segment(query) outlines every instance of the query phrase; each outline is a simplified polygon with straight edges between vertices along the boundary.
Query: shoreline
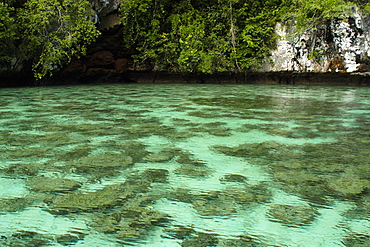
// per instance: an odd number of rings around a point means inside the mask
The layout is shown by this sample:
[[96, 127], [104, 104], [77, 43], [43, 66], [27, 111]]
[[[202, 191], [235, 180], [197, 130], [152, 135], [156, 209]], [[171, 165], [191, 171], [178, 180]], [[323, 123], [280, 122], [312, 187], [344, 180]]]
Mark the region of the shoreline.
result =
[[293, 72], [289, 71], [273, 72], [260, 72], [230, 73], [230, 72], [214, 74], [187, 74], [160, 72], [144, 71], [127, 71], [123, 73], [107, 73], [92, 77], [83, 75], [72, 75], [66, 76], [63, 74], [57, 74], [50, 78], [40, 80], [36, 80], [20, 74], [14, 75], [10, 77], [0, 77], [0, 87], [3, 88], [36, 86], [46, 86], [96, 84], [121, 83], [134, 83], [177, 84], [255, 84], [310, 85], [332, 85], [355, 86], [370, 86], [370, 73], [363, 73], [359, 72], [351, 73], [325, 72], [327, 73], [309, 72]]
[[188, 74], [184, 75], [176, 73], [150, 72], [136, 72], [132, 71], [125, 74], [125, 78], [128, 78], [129, 82], [140, 83], [155, 83], [159, 84], [176, 83], [181, 83], [185, 84], [190, 83], [203, 84], [201, 83], [210, 84], [274, 84], [297, 85], [340, 85], [363, 86], [370, 86], [370, 73], [326, 73], [304, 72], [259, 72], [237, 73], [202, 74]]

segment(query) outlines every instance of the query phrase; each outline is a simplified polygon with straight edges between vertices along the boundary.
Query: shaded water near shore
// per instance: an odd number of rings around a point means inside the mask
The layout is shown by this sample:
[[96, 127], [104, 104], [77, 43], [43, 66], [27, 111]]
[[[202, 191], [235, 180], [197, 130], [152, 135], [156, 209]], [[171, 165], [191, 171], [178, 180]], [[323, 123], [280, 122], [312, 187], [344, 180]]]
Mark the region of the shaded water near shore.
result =
[[370, 246], [370, 240], [370, 88], [344, 87], [264, 85], [195, 85], [114, 84], [32, 88], [1, 89], [0, 98], [0, 246], [239, 246]]

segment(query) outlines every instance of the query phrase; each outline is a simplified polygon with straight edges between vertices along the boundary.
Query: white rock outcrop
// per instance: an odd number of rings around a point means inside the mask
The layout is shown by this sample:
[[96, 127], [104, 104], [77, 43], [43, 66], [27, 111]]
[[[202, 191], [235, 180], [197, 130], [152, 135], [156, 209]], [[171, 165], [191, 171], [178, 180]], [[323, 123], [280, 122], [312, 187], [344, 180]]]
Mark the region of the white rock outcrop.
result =
[[272, 51], [270, 59], [265, 65], [260, 68], [260, 71], [276, 71], [323, 72], [370, 72], [370, 18], [357, 9], [347, 20], [341, 20], [335, 19], [322, 24], [315, 30], [310, 30], [299, 36], [292, 35], [294, 27], [285, 26], [279, 22], [276, 26], [276, 32], [279, 36], [276, 49]]

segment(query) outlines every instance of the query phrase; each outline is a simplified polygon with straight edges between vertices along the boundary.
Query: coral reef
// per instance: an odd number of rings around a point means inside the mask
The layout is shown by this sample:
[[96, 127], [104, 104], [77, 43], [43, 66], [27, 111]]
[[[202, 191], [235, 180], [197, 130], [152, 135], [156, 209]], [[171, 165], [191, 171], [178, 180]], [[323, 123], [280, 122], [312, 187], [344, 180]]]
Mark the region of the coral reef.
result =
[[223, 153], [227, 155], [239, 157], [244, 157], [263, 156], [267, 156], [272, 152], [275, 150], [280, 150], [280, 149], [283, 145], [273, 141], [269, 141], [271, 142], [254, 143], [248, 144], [243, 144], [236, 146], [232, 147], [224, 146], [213, 146], [214, 149], [219, 152]]
[[241, 246], [250, 247], [267, 247], [268, 245], [262, 243], [255, 238], [246, 234], [244, 235], [236, 236], [233, 238], [225, 238], [214, 233], [204, 232], [196, 232], [191, 235], [186, 237], [181, 243], [182, 247], [205, 246], [231, 247], [237, 247]]
[[93, 192], [89, 192], [85, 193], [78, 191], [78, 192], [62, 195], [58, 195], [53, 198], [47, 202], [51, 208], [51, 212], [59, 214], [62, 213], [67, 213], [83, 211], [90, 212], [96, 210], [100, 210], [113, 207], [118, 204], [123, 200], [131, 196], [132, 196], [133, 190], [123, 184], [116, 184], [107, 186], [100, 190]]
[[209, 193], [205, 193], [198, 196], [196, 200], [193, 202], [193, 206], [197, 211], [200, 215], [204, 216], [219, 215], [229, 215], [235, 212], [236, 210], [236, 205], [234, 199], [224, 194], [222, 194], [218, 192], [211, 192]]
[[213, 233], [210, 233], [198, 232], [197, 235], [192, 236], [187, 238], [181, 242], [181, 246], [184, 247], [203, 246], [216, 246], [219, 240], [218, 239], [218, 235]]
[[201, 177], [205, 177], [209, 176], [212, 172], [212, 169], [204, 165], [203, 165], [184, 164], [181, 167], [177, 168], [174, 172], [179, 175], [183, 175], [185, 176], [197, 178]]
[[307, 206], [285, 205], [278, 204], [274, 204], [269, 208], [268, 212], [268, 216], [269, 216], [271, 221], [274, 221], [291, 226], [295, 226], [304, 225], [312, 222], [314, 218], [314, 217], [318, 215], [318, 212], [312, 208]]
[[190, 226], [178, 225], [173, 225], [173, 227], [168, 229], [164, 229], [164, 231], [168, 237], [182, 240], [196, 233], [196, 232], [190, 224]]
[[344, 195], [353, 195], [360, 194], [366, 190], [366, 189], [370, 189], [370, 180], [361, 179], [358, 177], [354, 175], [348, 174], [344, 174], [340, 176], [340, 177], [332, 179], [328, 181], [328, 187], [337, 193]]
[[11, 199], [1, 199], [0, 202], [0, 214], [4, 212], [13, 212], [20, 211], [24, 209], [32, 204], [32, 201], [26, 198], [13, 198]]
[[39, 159], [47, 157], [53, 157], [54, 155], [54, 153], [52, 149], [43, 147], [26, 147], [28, 148], [18, 149], [8, 149], [5, 152], [9, 159], [13, 159], [28, 158]]
[[[368, 244], [368, 236], [352, 229], [351, 220], [358, 222], [367, 221], [370, 216], [370, 171], [368, 150], [370, 130], [367, 104], [353, 103], [356, 96], [366, 103], [367, 94], [355, 95], [356, 89], [338, 88], [337, 94], [346, 94], [346, 102], [330, 97], [333, 93], [330, 89], [322, 91], [314, 89], [308, 96], [305, 88], [269, 89], [270, 95], [259, 98], [258, 89], [250, 96], [236, 90], [229, 97], [222, 87], [208, 96], [208, 91], [203, 95], [194, 94], [199, 88], [188, 91], [170, 85], [171, 94], [179, 96], [162, 106], [161, 97], [168, 98], [163, 85], [154, 85], [144, 92], [139, 93], [135, 85], [100, 85], [98, 90], [92, 86], [71, 88], [68, 94], [59, 96], [54, 89], [44, 88], [25, 94], [19, 91], [0, 99], [1, 111], [0, 143], [0, 176], [5, 181], [12, 179], [20, 181], [11, 191], [21, 190], [23, 194], [0, 198], [0, 215], [5, 216], [27, 212], [28, 208], [37, 207], [50, 216], [70, 220], [83, 219], [89, 229], [52, 235], [39, 231], [15, 231], [0, 236], [0, 245], [9, 246], [73, 245], [82, 243], [84, 235], [96, 231], [123, 245], [145, 244], [155, 234], [184, 246], [270, 246], [266, 236], [252, 236], [247, 233], [224, 236], [221, 232], [201, 225], [210, 220], [245, 216], [267, 207], [266, 213], [272, 224], [295, 227], [306, 231], [311, 223], [322, 224], [317, 208], [324, 208], [323, 215], [338, 203], [352, 206], [339, 213], [343, 223], [335, 229], [350, 233], [343, 237], [342, 244], [357, 246]], [[182, 213], [196, 217], [195, 223], [184, 220]], [[285, 194], [297, 201], [281, 201], [280, 194]], [[11, 102], [19, 93], [23, 100]], [[12, 103], [16, 108], [9, 111]], [[275, 95], [276, 89], [281, 95]]]
[[227, 174], [223, 176], [220, 179], [220, 181], [225, 182], [246, 182], [247, 178], [245, 176], [238, 174]]
[[351, 235], [345, 238], [343, 242], [344, 242], [345, 246], [358, 247], [370, 246], [370, 235], [360, 234], [351, 234]]
[[81, 173], [98, 174], [98, 173], [105, 174], [110, 174], [115, 172], [111, 170], [120, 169], [125, 169], [134, 163], [132, 158], [122, 153], [103, 153], [103, 154], [87, 156], [73, 161], [68, 163], [67, 162], [67, 167], [77, 173]]
[[[159, 169], [149, 169], [141, 173], [132, 175], [121, 187], [126, 189], [126, 197], [120, 199], [121, 203], [117, 204], [112, 211], [96, 214], [95, 220], [90, 225], [99, 231], [107, 233], [115, 233], [117, 238], [125, 240], [136, 239], [147, 234], [149, 229], [154, 226], [163, 224], [169, 221], [169, 216], [166, 214], [154, 209], [151, 205], [154, 201], [158, 199], [158, 195], [148, 193], [149, 187], [152, 182], [165, 182], [168, 171]], [[123, 191], [120, 193], [111, 195], [113, 199], [122, 196]], [[128, 191], [132, 191], [131, 195]], [[144, 194], [140, 194], [143, 192], [147, 192]]]
[[0, 169], [0, 170], [4, 172], [8, 175], [12, 175], [16, 176], [18, 175], [33, 176], [37, 175], [40, 169], [44, 168], [43, 164], [39, 164], [35, 163], [31, 164], [27, 163], [12, 163], [14, 164], [9, 164], [6, 168]]
[[56, 235], [44, 234], [38, 232], [32, 231], [23, 231], [23, 230], [14, 233], [8, 237], [2, 236], [0, 239], [0, 244], [4, 246], [42, 246], [53, 245], [54, 241], [64, 246], [71, 245], [75, 244], [78, 241], [84, 239], [86, 234], [79, 231], [74, 231], [67, 234], [60, 235]]
[[51, 178], [42, 176], [38, 176], [30, 179], [27, 183], [30, 188], [35, 191], [42, 192], [66, 192], [70, 191], [75, 190], [81, 186], [81, 184], [77, 181], [69, 179], [57, 178]]

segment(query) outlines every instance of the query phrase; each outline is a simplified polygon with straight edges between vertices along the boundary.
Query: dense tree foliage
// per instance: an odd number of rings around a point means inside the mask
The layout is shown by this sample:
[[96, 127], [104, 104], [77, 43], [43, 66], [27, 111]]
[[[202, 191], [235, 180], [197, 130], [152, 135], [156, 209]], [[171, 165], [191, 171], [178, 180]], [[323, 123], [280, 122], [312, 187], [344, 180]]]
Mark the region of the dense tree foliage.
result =
[[294, 21], [296, 32], [299, 34], [307, 30], [313, 30], [317, 28], [317, 25], [321, 24], [327, 20], [334, 18], [344, 19], [348, 17], [351, 13], [355, 4], [349, 1], [341, 0], [304, 0], [306, 1], [298, 0], [293, 0], [289, 10], [285, 16], [289, 18]]
[[94, 14], [90, 3], [85, 0], [9, 0], [0, 2], [0, 62], [4, 65], [16, 67], [18, 62], [29, 61], [32, 63], [32, 68], [36, 77], [40, 78], [48, 74], [60, 66], [66, 64], [74, 56], [83, 55], [86, 49], [86, 45], [94, 41], [99, 34], [93, 22], [88, 19]]
[[346, 18], [353, 9], [354, 4], [362, 6], [364, 10], [370, 9], [368, 1], [360, 0], [349, 1], [343, 0], [205, 0], [124, 0], [121, 6], [122, 21], [126, 27], [124, 37], [127, 44], [136, 46], [139, 52], [136, 58], [136, 62], [148, 64], [155, 70], [169, 70], [181, 72], [201, 72], [210, 73], [218, 71], [245, 71], [260, 64], [269, 54], [270, 49], [274, 47], [276, 36], [274, 29], [276, 21], [284, 21], [293, 23], [296, 27], [296, 35], [309, 29], [314, 30], [318, 24], [333, 18]]
[[5, 66], [3, 65], [9, 64], [11, 60], [13, 55], [13, 51], [15, 47], [16, 33], [14, 26], [15, 26], [15, 20], [13, 16], [14, 8], [13, 8], [6, 4], [2, 2], [0, 2], [0, 65]]
[[[136, 47], [138, 53], [134, 57], [137, 64], [144, 64], [152, 69], [160, 71], [215, 73], [213, 72], [231, 71], [235, 72], [246, 71], [261, 64], [275, 44], [276, 36], [274, 28], [277, 21], [290, 21], [296, 25], [297, 33], [310, 29], [315, 29], [319, 23], [332, 18], [346, 18], [356, 4], [370, 13], [370, 6], [367, 0], [201, 0], [122, 0], [120, 11], [121, 19], [124, 26], [123, 38], [128, 46]], [[94, 14], [89, 0], [2, 0], [0, 4], [0, 67], [10, 66], [14, 68], [25, 61], [32, 63], [32, 68], [36, 77], [40, 78], [51, 73], [57, 68], [69, 62], [72, 57], [84, 54], [87, 45], [94, 41], [99, 34], [95, 25], [91, 20]]]
[[127, 44], [136, 46], [140, 53], [136, 58], [138, 62], [149, 63], [156, 70], [169, 70], [181, 72], [201, 72], [210, 73], [218, 71], [239, 71], [248, 69], [253, 66], [260, 64], [274, 45], [275, 34], [274, 30], [275, 22], [280, 16], [280, 9], [286, 4], [284, 0], [211, 0], [204, 1], [178, 0], [124, 0], [121, 6], [122, 20], [126, 28], [124, 36]]

